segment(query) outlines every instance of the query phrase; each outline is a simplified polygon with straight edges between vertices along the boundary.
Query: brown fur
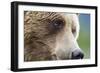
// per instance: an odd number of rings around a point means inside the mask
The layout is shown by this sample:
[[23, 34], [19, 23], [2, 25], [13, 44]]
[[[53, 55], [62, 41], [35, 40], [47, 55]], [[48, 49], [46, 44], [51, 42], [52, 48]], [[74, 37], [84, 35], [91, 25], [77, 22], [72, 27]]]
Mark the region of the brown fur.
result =
[[[25, 47], [24, 52], [24, 61], [36, 61], [45, 60], [49, 60], [56, 59], [56, 55], [54, 54], [53, 53], [54, 49], [56, 46], [56, 37], [61, 33], [58, 33], [58, 31], [61, 32], [63, 32], [65, 21], [62, 16], [58, 13], [54, 12], [43, 12], [29, 11], [25, 11], [24, 14], [24, 49]], [[63, 26], [61, 26], [61, 29], [57, 30], [59, 29], [54, 29], [51, 22], [55, 21], [56, 20], [61, 20], [63, 22]]]

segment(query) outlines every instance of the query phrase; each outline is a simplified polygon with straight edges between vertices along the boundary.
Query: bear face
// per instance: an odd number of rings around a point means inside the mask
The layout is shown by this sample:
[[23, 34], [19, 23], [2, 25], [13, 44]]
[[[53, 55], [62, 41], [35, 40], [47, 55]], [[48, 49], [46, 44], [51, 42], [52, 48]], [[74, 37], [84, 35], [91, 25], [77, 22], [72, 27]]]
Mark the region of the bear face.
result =
[[81, 50], [78, 45], [77, 40], [77, 39], [79, 32], [79, 26], [78, 15], [73, 13], [74, 14], [69, 13], [59, 12], [51, 12], [29, 11], [25, 11], [24, 14], [24, 49], [25, 47], [24, 52], [24, 61], [32, 61], [49, 60], [57, 60], [61, 59], [59, 60], [70, 59], [78, 59], [83, 58], [83, 54]]

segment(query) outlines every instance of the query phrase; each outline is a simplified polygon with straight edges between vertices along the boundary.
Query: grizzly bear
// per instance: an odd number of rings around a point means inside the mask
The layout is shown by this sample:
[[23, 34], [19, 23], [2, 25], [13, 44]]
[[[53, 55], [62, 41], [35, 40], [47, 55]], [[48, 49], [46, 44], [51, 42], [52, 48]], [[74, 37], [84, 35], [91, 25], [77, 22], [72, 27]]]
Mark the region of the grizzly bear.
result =
[[60, 60], [77, 59], [81, 59], [85, 56], [84, 55], [82, 51], [78, 45], [77, 40], [79, 33], [79, 21], [78, 14], [76, 13], [57, 12], [52, 12], [36, 11], [24, 11], [24, 61], [28, 62], [29, 61], [38, 61], [55, 60]]

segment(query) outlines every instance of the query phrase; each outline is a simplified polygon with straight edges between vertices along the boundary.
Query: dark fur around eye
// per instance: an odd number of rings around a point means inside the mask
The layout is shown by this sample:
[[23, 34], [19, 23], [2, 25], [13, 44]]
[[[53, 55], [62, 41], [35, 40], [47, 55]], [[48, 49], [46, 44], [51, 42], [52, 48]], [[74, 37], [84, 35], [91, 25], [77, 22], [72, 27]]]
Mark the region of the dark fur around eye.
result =
[[63, 28], [65, 23], [64, 20], [58, 19], [56, 21], [55, 19], [52, 23], [53, 28], [55, 29], [59, 29]]
[[54, 33], [54, 31], [58, 31], [62, 29], [63, 29], [64, 25], [65, 25], [65, 21], [60, 19], [56, 19], [52, 21], [49, 23], [49, 29], [51, 29]]
[[64, 26], [65, 26], [65, 22], [64, 19], [55, 19], [51, 21], [49, 19], [48, 23], [49, 21], [49, 25], [48, 29], [50, 33], [50, 34], [54, 34], [62, 30], [63, 30]]

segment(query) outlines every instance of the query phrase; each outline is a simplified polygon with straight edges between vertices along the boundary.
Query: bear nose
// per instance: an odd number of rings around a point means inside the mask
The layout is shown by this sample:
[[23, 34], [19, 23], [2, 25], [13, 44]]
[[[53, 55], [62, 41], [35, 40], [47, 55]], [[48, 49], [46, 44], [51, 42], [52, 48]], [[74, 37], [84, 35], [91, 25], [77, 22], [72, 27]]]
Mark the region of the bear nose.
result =
[[84, 55], [82, 51], [78, 50], [76, 50], [72, 52], [72, 59], [83, 59]]

